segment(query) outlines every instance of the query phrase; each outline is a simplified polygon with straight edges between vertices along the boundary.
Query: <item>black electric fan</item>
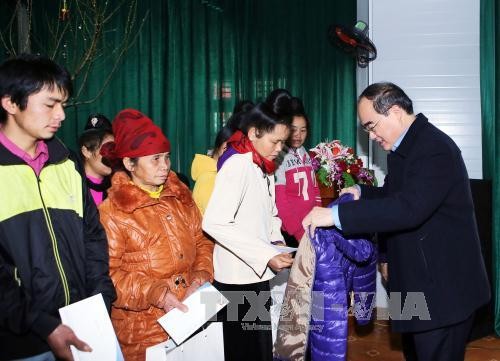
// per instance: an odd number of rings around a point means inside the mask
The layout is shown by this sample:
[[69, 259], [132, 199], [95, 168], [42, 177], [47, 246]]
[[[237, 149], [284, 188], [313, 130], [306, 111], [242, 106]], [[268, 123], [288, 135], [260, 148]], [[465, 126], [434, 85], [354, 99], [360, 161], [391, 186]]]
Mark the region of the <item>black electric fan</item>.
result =
[[369, 39], [367, 34], [368, 30], [367, 24], [362, 21], [358, 21], [354, 27], [350, 28], [340, 25], [331, 25], [328, 30], [328, 38], [331, 44], [336, 46], [343, 50], [346, 53], [356, 58], [358, 66], [363, 68], [367, 66], [369, 62], [375, 60], [377, 56], [377, 51], [375, 46], [371, 40]]

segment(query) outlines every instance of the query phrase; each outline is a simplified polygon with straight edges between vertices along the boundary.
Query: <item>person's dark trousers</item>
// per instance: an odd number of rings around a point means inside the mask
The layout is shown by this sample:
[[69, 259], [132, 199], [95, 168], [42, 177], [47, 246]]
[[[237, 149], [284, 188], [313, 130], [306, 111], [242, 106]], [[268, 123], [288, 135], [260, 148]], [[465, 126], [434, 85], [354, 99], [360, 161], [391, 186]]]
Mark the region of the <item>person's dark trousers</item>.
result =
[[295, 237], [282, 230], [281, 232], [284, 238], [285, 242], [288, 247], [291, 247], [298, 248], [299, 243]]
[[[218, 320], [223, 322], [224, 353], [226, 361], [272, 361], [272, 338], [270, 316], [269, 312], [271, 303], [269, 281], [260, 282], [251, 284], [225, 284], [215, 281], [213, 285], [230, 301], [229, 305], [218, 313]], [[265, 314], [267, 320], [255, 319], [244, 320], [245, 316], [255, 304], [250, 305], [249, 299], [255, 303], [255, 297], [250, 296], [245, 298], [244, 303], [241, 303], [242, 299], [239, 295], [248, 294], [259, 294], [265, 292], [264, 296], [268, 298], [264, 305], [260, 304], [259, 314]], [[237, 320], [234, 314], [228, 313], [229, 307], [235, 307], [236, 303], [238, 305]], [[255, 309], [250, 312], [254, 313]]]
[[463, 361], [464, 359], [466, 345], [471, 329], [474, 317], [474, 313], [469, 318], [459, 323], [445, 327], [418, 333], [413, 333], [413, 339], [418, 359], [418, 361]]
[[418, 361], [418, 360], [413, 339], [413, 334], [409, 333], [402, 333], [401, 336], [402, 349], [405, 361]]

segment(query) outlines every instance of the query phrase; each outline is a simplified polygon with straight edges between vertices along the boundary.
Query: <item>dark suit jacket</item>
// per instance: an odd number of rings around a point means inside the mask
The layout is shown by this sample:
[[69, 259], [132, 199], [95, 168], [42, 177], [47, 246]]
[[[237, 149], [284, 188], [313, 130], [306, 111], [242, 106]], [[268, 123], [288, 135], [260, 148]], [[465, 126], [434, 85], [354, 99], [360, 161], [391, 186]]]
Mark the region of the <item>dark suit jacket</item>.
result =
[[[339, 216], [343, 231], [348, 234], [357, 233], [383, 232], [382, 236], [387, 242], [387, 258], [389, 269], [390, 308], [393, 330], [399, 332], [418, 332], [450, 325], [464, 320], [476, 309], [490, 299], [489, 285], [481, 252], [468, 176], [460, 151], [451, 138], [428, 122], [425, 116], [418, 114], [399, 147], [388, 155], [388, 173], [383, 188], [362, 186], [362, 196], [359, 201], [339, 204]], [[398, 320], [398, 297], [394, 292], [401, 294], [401, 310], [407, 295], [410, 307], [414, 301], [414, 307], [406, 310], [411, 314], [423, 315], [420, 295], [424, 296], [431, 320], [423, 320], [416, 317]]]

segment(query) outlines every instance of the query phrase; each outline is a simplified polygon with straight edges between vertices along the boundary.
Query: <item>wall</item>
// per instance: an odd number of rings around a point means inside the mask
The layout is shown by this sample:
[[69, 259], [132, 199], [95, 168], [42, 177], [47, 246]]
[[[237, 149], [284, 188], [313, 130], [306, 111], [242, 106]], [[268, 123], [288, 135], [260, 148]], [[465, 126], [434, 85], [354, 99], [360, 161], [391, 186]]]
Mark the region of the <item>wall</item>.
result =
[[[481, 121], [479, 78], [479, 0], [433, 0], [409, 1], [376, 0], [370, 2], [370, 19], [371, 37], [378, 49], [378, 57], [371, 65], [369, 73], [369, 83], [387, 80], [400, 85], [414, 101], [414, 110], [425, 114], [432, 123], [451, 136], [461, 149], [469, 174], [469, 178], [482, 178]], [[373, 162], [385, 170], [385, 154], [374, 149]]]

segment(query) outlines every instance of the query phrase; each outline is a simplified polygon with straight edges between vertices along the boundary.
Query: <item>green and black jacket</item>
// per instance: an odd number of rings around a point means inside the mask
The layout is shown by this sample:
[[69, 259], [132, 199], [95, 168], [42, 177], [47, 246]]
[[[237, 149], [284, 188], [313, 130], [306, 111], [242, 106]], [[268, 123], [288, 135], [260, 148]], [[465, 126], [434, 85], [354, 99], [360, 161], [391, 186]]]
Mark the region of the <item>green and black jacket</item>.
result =
[[0, 360], [22, 358], [48, 351], [47, 337], [60, 323], [58, 308], [101, 292], [108, 308], [115, 297], [115, 291], [109, 275], [108, 250], [106, 235], [99, 221], [99, 215], [84, 182], [83, 172], [76, 159], [56, 137], [48, 141], [49, 159], [37, 177], [32, 168], [0, 144]]

